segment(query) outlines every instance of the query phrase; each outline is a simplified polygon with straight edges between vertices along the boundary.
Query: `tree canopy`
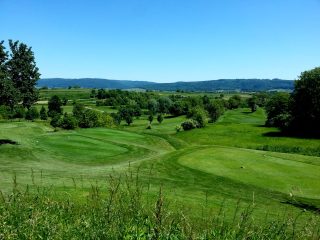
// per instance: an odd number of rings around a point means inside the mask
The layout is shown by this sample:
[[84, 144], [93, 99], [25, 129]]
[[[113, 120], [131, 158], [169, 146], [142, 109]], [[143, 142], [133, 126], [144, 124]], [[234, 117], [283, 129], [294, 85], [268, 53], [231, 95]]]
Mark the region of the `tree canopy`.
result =
[[34, 102], [36, 102], [38, 98], [38, 91], [35, 86], [40, 77], [39, 69], [36, 65], [34, 54], [31, 48], [25, 44], [18, 41], [9, 40], [10, 55], [5, 49], [3, 40], [0, 44], [0, 105], [4, 105], [9, 106], [12, 108], [20, 101], [24, 107], [30, 108]]
[[291, 127], [295, 129], [309, 133], [320, 135], [320, 72], [320, 67], [318, 67], [308, 71], [302, 72], [299, 78], [295, 83], [295, 87], [292, 94], [291, 111], [292, 118]]

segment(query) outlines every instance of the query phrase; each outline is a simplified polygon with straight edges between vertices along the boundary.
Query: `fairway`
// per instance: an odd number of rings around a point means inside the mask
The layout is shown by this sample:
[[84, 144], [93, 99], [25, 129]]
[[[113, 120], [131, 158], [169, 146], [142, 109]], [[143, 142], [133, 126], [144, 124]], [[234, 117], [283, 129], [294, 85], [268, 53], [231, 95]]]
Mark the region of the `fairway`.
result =
[[318, 185], [320, 181], [320, 158], [287, 154], [235, 148], [217, 147], [211, 147], [206, 149], [196, 151], [182, 156], [178, 161], [182, 165], [204, 172], [218, 176], [225, 177], [241, 183], [255, 186], [264, 189], [276, 191], [286, 194], [292, 194], [296, 196], [312, 198], [318, 198], [320, 195], [320, 189]]

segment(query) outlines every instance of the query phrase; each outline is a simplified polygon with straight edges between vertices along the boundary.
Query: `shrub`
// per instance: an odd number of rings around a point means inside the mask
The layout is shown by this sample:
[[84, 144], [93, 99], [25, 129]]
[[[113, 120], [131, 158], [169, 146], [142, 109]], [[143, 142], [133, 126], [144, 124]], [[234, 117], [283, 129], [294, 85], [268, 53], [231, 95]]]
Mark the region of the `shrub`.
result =
[[77, 126], [77, 120], [72, 115], [65, 113], [62, 119], [58, 121], [58, 124], [61, 128], [66, 129], [75, 129]]
[[190, 130], [196, 128], [197, 128], [198, 124], [198, 122], [196, 122], [196, 121], [192, 119], [189, 119], [185, 121], [186, 122], [181, 123], [181, 126], [185, 131]]
[[11, 111], [9, 106], [7, 106], [1, 105], [0, 108], [0, 119], [6, 119], [10, 118]]
[[26, 112], [25, 117], [25, 119], [29, 120], [33, 120], [39, 118], [39, 113], [36, 107], [32, 107]]
[[148, 119], [150, 123], [151, 124], [153, 120], [154, 117], [152, 116], [154, 115], [150, 115], [149, 114]]
[[26, 113], [25, 108], [23, 106], [19, 105], [20, 106], [16, 106], [13, 110], [12, 118], [24, 118]]
[[189, 114], [190, 118], [197, 122], [197, 126], [198, 128], [202, 128], [206, 126], [207, 122], [207, 115], [206, 111], [202, 108], [197, 107], [192, 109], [191, 110]]
[[53, 116], [50, 122], [50, 125], [55, 128], [59, 126], [60, 122], [59, 123], [61, 116], [60, 114], [57, 114]]
[[157, 116], [157, 120], [159, 124], [161, 124], [163, 120], [163, 116], [164, 115], [160, 114]]
[[47, 112], [44, 106], [43, 105], [40, 111], [40, 119], [43, 120], [47, 120], [48, 116], [47, 117]]

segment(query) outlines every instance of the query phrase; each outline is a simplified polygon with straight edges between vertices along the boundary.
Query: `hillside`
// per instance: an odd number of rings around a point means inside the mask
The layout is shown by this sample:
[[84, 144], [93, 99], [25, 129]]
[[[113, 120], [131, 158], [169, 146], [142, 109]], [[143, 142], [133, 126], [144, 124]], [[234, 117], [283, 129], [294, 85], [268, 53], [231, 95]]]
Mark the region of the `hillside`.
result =
[[121, 89], [140, 88], [150, 90], [173, 91], [179, 90], [190, 91], [218, 91], [222, 90], [229, 91], [265, 91], [277, 89], [286, 90], [292, 90], [294, 85], [294, 80], [268, 79], [224, 79], [203, 81], [185, 82], [163, 83], [159, 83], [144, 81], [116, 80], [93, 78], [68, 79], [62, 78], [48, 78], [46, 79], [40, 79], [37, 86], [42, 87], [46, 86], [50, 88], [66, 88], [69, 86], [78, 86], [84, 88], [98, 88]]

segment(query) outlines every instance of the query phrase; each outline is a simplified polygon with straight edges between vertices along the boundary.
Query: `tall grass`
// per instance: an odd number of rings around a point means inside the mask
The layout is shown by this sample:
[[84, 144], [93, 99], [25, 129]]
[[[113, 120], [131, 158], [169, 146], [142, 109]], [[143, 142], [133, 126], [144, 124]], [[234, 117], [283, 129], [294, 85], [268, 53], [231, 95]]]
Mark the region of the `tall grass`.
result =
[[[185, 210], [176, 206], [172, 207], [166, 199], [161, 186], [156, 196], [149, 193], [149, 186], [145, 186], [140, 183], [138, 174], [130, 173], [121, 177], [115, 175], [109, 176], [104, 186], [92, 185], [90, 190], [80, 201], [73, 198], [65, 192], [56, 190], [56, 188], [40, 187], [35, 184], [22, 190], [14, 178], [13, 189], [9, 194], [0, 193], [0, 239], [320, 239], [320, 225], [319, 219], [316, 215], [306, 222], [299, 222], [300, 215], [292, 216], [285, 214], [277, 219], [268, 219], [268, 217], [263, 221], [256, 222], [252, 214], [255, 208], [254, 203], [243, 208], [238, 204], [231, 219], [226, 218], [223, 203], [218, 213], [212, 214], [205, 200], [203, 206], [203, 211], [200, 218]], [[75, 183], [74, 188], [78, 188]]]

